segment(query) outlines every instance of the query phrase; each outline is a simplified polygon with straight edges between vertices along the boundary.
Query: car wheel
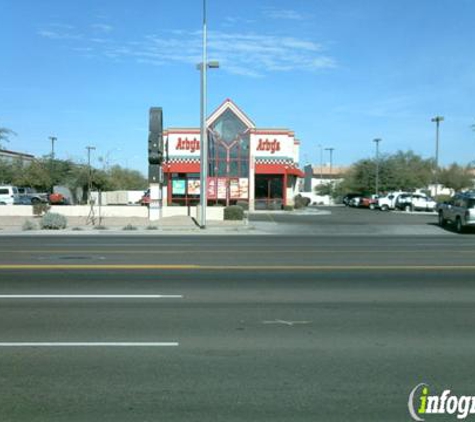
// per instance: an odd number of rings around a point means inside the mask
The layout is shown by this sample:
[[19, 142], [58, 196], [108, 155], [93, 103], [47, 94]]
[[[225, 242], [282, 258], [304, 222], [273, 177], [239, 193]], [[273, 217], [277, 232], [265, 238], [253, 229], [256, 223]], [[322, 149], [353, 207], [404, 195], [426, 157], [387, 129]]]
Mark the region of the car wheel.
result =
[[446, 221], [443, 217], [443, 213], [441, 212], [440, 211], [438, 218], [438, 220], [439, 226], [444, 227], [446, 225]]
[[389, 206], [387, 205], [382, 205], [381, 208], [382, 211], [389, 211]]
[[412, 206], [408, 204], [408, 205], [405, 206], [405, 211], [407, 212], [411, 212], [412, 210]]
[[369, 207], [370, 210], [375, 210], [376, 206], [375, 208], [375, 204], [370, 204]]
[[464, 231], [464, 226], [462, 224], [461, 218], [459, 217], [457, 217], [456, 224], [456, 229], [457, 233], [463, 233]]
[[34, 205], [40, 203], [40, 200], [37, 198], [32, 198], [31, 200], [31, 204]]

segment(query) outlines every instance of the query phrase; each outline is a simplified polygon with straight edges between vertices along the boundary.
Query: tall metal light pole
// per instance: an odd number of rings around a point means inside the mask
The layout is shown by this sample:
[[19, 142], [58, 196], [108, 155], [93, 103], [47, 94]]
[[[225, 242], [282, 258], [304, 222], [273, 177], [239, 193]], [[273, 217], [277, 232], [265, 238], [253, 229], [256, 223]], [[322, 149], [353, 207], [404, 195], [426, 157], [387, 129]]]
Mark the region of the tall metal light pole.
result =
[[201, 73], [201, 83], [200, 132], [200, 137], [201, 141], [200, 148], [200, 214], [200, 225], [203, 230], [206, 226], [207, 187], [208, 165], [208, 145], [206, 120], [207, 88], [207, 68], [219, 68], [219, 63], [215, 61], [211, 62], [207, 62], [207, 17], [206, 0], [203, 0], [203, 41], [202, 62], [197, 66]]
[[91, 201], [92, 183], [92, 176], [91, 157], [91, 151], [95, 150], [96, 148], [93, 146], [88, 146], [86, 147], [88, 154], [88, 177], [89, 201]]
[[439, 130], [440, 122], [444, 121], [444, 117], [440, 116], [437, 116], [433, 118], [432, 117], [431, 121], [436, 123], [436, 139], [435, 160], [435, 172], [434, 176], [435, 182], [435, 189], [434, 196], [437, 197], [438, 189], [438, 171], [439, 149]]
[[332, 147], [328, 148], [325, 148], [326, 151], [329, 151], [330, 159], [330, 179], [332, 176], [333, 159], [333, 151], [336, 149]]
[[55, 151], [54, 146], [55, 148], [55, 142], [57, 141], [57, 137], [53, 136], [50, 136], [49, 138], [51, 141], [51, 159], [54, 160], [55, 156]]
[[49, 138], [51, 142], [51, 153], [50, 168], [51, 188], [51, 193], [54, 193], [54, 165], [55, 151], [54, 146], [55, 148], [55, 142], [57, 141], [57, 137], [53, 136], [50, 136]]
[[376, 171], [375, 190], [375, 195], [378, 195], [379, 191], [379, 144], [382, 140], [383, 139], [377, 138], [372, 141], [376, 143]]
[[320, 143], [318, 146], [320, 149], [320, 185], [323, 185], [323, 147]]
[[334, 184], [332, 179], [333, 175], [333, 170], [332, 172], [333, 164], [333, 151], [336, 149], [332, 147], [328, 148], [325, 148], [326, 151], [329, 151], [330, 159], [330, 193], [331, 195], [329, 196], [333, 197], [333, 190]]

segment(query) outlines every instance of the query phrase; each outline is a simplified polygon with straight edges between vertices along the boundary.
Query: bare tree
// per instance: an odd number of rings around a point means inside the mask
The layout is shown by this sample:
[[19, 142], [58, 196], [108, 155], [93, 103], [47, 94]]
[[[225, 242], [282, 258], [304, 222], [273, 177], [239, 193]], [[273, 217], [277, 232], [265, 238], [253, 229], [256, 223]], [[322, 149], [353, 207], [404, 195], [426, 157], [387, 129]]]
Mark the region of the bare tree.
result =
[[2, 142], [9, 142], [9, 137], [12, 135], [16, 135], [16, 133], [8, 128], [0, 127], [0, 148], [3, 148]]

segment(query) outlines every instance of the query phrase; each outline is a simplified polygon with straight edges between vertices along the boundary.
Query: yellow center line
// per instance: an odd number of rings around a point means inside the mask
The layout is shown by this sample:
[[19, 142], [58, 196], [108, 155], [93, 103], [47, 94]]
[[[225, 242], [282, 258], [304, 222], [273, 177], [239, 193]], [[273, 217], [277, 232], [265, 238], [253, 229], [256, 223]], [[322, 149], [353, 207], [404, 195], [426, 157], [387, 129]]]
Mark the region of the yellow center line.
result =
[[[203, 250], [199, 251], [193, 250], [132, 250], [78, 250], [70, 249], [68, 250], [0, 250], [0, 254], [59, 254], [63, 255], [68, 254], [124, 254], [132, 255], [143, 254], [151, 255], [156, 254], [173, 254], [171, 255], [181, 254], [184, 252], [192, 252], [196, 254], [202, 253], [225, 254], [272, 254], [284, 252], [283, 250]], [[434, 253], [434, 250], [344, 250], [297, 250], [285, 250], [285, 254], [324, 254], [347, 253], [361, 254], [362, 253], [377, 253], [381, 254], [390, 253]], [[471, 250], [445, 250], [437, 249], [437, 253], [475, 253], [475, 249]]]
[[227, 270], [240, 271], [253, 271], [257, 270], [274, 271], [313, 271], [320, 270], [324, 271], [329, 270], [354, 270], [358, 271], [365, 270], [439, 270], [462, 271], [475, 270], [475, 265], [249, 265], [245, 266], [225, 265], [174, 264], [176, 265], [154, 264], [66, 264], [0, 264], [0, 271], [3, 270], [216, 270], [223, 271]]

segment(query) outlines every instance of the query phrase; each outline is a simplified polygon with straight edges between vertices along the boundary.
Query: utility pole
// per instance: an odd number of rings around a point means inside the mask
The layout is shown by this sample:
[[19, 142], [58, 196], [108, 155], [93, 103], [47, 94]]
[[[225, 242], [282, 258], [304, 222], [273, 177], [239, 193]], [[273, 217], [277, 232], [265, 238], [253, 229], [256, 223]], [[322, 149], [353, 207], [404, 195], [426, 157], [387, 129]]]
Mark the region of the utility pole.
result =
[[434, 174], [435, 184], [435, 191], [434, 196], [437, 197], [438, 191], [438, 171], [439, 149], [439, 130], [440, 122], [444, 121], [444, 117], [441, 116], [437, 116], [433, 118], [432, 117], [431, 121], [436, 123], [436, 138], [435, 159], [435, 170]]
[[379, 138], [377, 138], [372, 141], [376, 143], [376, 171], [375, 190], [375, 195], [378, 195], [379, 193], [379, 143], [383, 140]]

